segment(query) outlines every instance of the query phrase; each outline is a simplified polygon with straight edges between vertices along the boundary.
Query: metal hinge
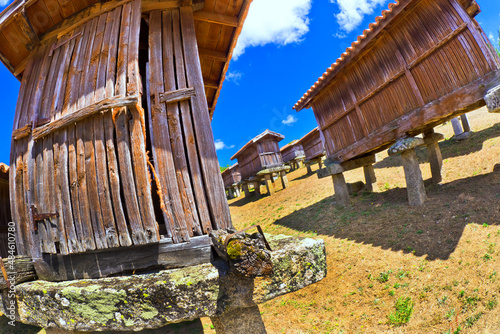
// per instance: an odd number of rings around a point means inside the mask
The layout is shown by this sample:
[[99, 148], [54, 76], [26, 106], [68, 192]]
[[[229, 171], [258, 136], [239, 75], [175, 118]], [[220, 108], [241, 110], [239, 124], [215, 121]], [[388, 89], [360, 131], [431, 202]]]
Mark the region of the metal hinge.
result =
[[38, 211], [35, 205], [31, 205], [32, 219], [33, 221], [34, 231], [38, 231], [38, 227], [37, 223], [44, 220], [52, 218], [59, 217], [59, 213], [55, 212], [56, 213], [38, 213]]

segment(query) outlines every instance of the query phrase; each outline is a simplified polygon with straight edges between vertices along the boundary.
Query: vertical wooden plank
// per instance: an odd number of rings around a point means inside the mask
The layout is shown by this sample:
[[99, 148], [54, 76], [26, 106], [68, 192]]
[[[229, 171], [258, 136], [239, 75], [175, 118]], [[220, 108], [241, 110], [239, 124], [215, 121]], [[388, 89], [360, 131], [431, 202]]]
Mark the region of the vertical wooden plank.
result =
[[[184, 144], [186, 148], [191, 178], [201, 225], [204, 233], [208, 234], [212, 229], [211, 221], [207, 203], [206, 195], [202, 177], [199, 156], [197, 149], [191, 114], [189, 101], [183, 101], [179, 104], [181, 113], [183, 130], [184, 130]], [[180, 28], [180, 21], [177, 13], [177, 24], [173, 25], [173, 35], [174, 41], [173, 45], [175, 57], [175, 70], [177, 82], [177, 89], [187, 88], [186, 74]]]
[[[138, 104], [130, 108], [132, 118], [129, 122], [130, 124], [131, 146], [138, 201], [145, 231], [145, 236], [148, 243], [156, 242], [160, 240], [158, 224], [155, 217], [151, 189], [151, 178], [148, 169], [147, 161], [149, 160], [146, 154], [145, 141], [146, 134], [145, 127], [144, 111], [139, 100]], [[133, 0], [131, 3], [131, 18], [130, 25], [129, 46], [127, 75], [128, 79], [127, 95], [132, 96], [141, 96], [142, 92], [142, 84], [140, 80], [138, 58], [141, 17], [141, 0]]]
[[[90, 207], [94, 204], [90, 202], [88, 189], [92, 187], [87, 177], [86, 164], [86, 158], [87, 154], [86, 149], [85, 133], [90, 131], [85, 129], [85, 121], [75, 125], [76, 156], [78, 197], [80, 209], [80, 213], [82, 224], [82, 230], [85, 235], [86, 243], [87, 247], [103, 249], [103, 241], [100, 237], [99, 231], [94, 231], [95, 226], [93, 214]], [[79, 59], [78, 70], [81, 74], [80, 79], [78, 95], [77, 108], [80, 109], [87, 105], [86, 99], [88, 74], [94, 37], [97, 26], [98, 18], [95, 18], [87, 23], [82, 51], [82, 57]], [[95, 207], [91, 209], [95, 210]]]
[[[77, 128], [81, 127], [83, 131], [83, 135], [85, 154], [85, 170], [87, 181], [87, 192], [89, 200], [92, 223], [97, 248], [100, 249], [108, 248], [106, 237], [106, 232], [104, 227], [97, 181], [98, 177], [96, 167], [96, 148], [94, 142], [94, 118], [89, 118], [77, 124]], [[87, 70], [85, 84], [85, 105], [88, 106], [95, 102], [95, 93], [96, 87], [99, 56], [101, 50], [107, 14], [99, 15], [95, 35], [92, 39], [91, 47], [89, 50], [90, 56], [86, 61], [86, 66]]]
[[193, 115], [194, 124], [198, 147], [200, 154], [202, 173], [205, 183], [210, 210], [213, 223], [224, 229], [232, 227], [231, 219], [227, 202], [224, 197], [224, 189], [220, 173], [214, 142], [213, 134], [211, 130], [210, 119], [204, 88], [203, 78], [202, 76], [194, 26], [192, 7], [181, 7], [180, 12], [182, 33], [185, 58], [187, 79], [188, 85], [194, 87], [196, 91], [196, 96], [192, 99]]
[[[54, 156], [55, 186], [55, 204], [56, 210], [59, 214], [58, 221], [58, 231], [62, 254], [74, 253], [79, 252], [80, 248], [73, 222], [73, 218], [69, 189], [67, 162], [68, 160], [66, 138], [67, 140], [66, 129], [62, 129], [54, 133], [54, 140], [53, 144]], [[63, 110], [64, 98], [73, 50], [75, 45], [75, 40], [71, 40], [68, 44], [64, 45], [62, 51], [63, 55], [60, 62], [60, 65], [56, 80], [57, 83], [51, 108], [54, 114], [54, 119], [61, 118]]]
[[[97, 176], [97, 185], [104, 229], [105, 231], [105, 237], [108, 247], [117, 247], [120, 245], [112, 207], [110, 189], [108, 179], [107, 157], [105, 143], [104, 117], [102, 113], [94, 116], [94, 135], [95, 157]], [[103, 33], [101, 48], [99, 54], [95, 54], [99, 57], [98, 63], [94, 102], [98, 102], [105, 98], [106, 79], [108, 59], [113, 27], [115, 19], [114, 11], [104, 14], [100, 17], [106, 17], [105, 26]]]
[[[191, 227], [191, 231], [195, 235], [202, 235], [202, 231], [192, 187], [192, 184], [186, 157], [186, 149], [184, 145], [185, 139], [183, 138], [182, 127], [184, 119], [181, 119], [179, 112], [179, 103], [169, 103], [166, 106], [173, 152], [175, 167], [178, 174], [178, 182], [186, 218], [186, 226]], [[173, 11], [163, 11], [163, 58], [164, 80], [164, 88], [166, 92], [177, 90], [176, 79], [174, 51], [174, 35], [177, 34], [177, 43], [180, 43], [180, 29], [179, 12], [175, 8]], [[180, 51], [183, 45], [178, 45]], [[189, 102], [183, 101], [184, 106]], [[179, 54], [180, 59], [183, 54]], [[184, 75], [179, 72], [180, 76]]]
[[[172, 150], [168, 128], [169, 127], [164, 103], [159, 103], [159, 94], [164, 92], [162, 60], [162, 19], [160, 11], [152, 11], [150, 14], [150, 26], [149, 43], [150, 53], [149, 62], [151, 70], [151, 76], [150, 80], [151, 88], [152, 104], [150, 118], [152, 147], [155, 164], [162, 190], [162, 199], [167, 207], [162, 208], [164, 212], [164, 218], [172, 233], [172, 238], [174, 243], [185, 242], [189, 240], [189, 233], [186, 226], [184, 214], [181, 201], [180, 201]], [[169, 213], [170, 209], [174, 220], [169, 220]]]
[[[85, 180], [79, 170], [79, 166], [78, 161], [81, 159], [77, 155], [77, 151], [78, 145], [76, 137], [76, 125], [67, 127], [68, 159], [69, 177], [71, 201], [75, 229], [77, 234], [80, 246], [80, 251], [92, 250], [96, 248], [91, 227], [89, 209], [85, 191], [81, 189], [81, 185], [87, 186]], [[65, 97], [63, 111], [71, 113], [78, 109], [78, 104], [81, 79], [83, 72], [83, 63], [90, 33], [91, 24], [90, 22], [82, 26], [82, 34], [76, 38], [76, 44], [71, 63], [67, 91]]]
[[[114, 142], [115, 132], [112, 114], [108, 112], [104, 114], [103, 118], [105, 134], [107, 159], [108, 161], [109, 177], [113, 206], [120, 244], [122, 246], [129, 246], [133, 244], [129, 234], [121, 197], [121, 189], [118, 164]], [[116, 42], [119, 36], [122, 8], [118, 7], [113, 12], [113, 25], [111, 33], [111, 38], [114, 42], [110, 44], [107, 62], [107, 70], [105, 90], [105, 98], [114, 96], [114, 91], [116, 76], [116, 64], [118, 48]]]
[[[146, 243], [146, 238], [139, 209], [130, 149], [130, 141], [127, 108], [117, 108], [113, 110], [113, 117], [115, 124], [116, 134], [118, 145], [118, 159], [121, 179], [123, 183], [123, 190], [125, 201], [131, 232], [132, 241], [136, 244], [142, 244]], [[117, 68], [115, 94], [125, 96], [127, 91], [127, 70], [128, 58], [131, 12], [131, 4], [128, 3], [123, 6], [117, 63]]]

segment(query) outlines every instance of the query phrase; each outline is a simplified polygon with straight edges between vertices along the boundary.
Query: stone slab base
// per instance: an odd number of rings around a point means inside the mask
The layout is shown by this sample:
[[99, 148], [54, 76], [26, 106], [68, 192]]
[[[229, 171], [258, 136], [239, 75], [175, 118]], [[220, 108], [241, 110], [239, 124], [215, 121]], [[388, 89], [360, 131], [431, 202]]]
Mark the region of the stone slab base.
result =
[[[184, 268], [161, 271], [156, 273], [108, 278], [59, 282], [35, 281], [16, 285], [16, 319], [23, 323], [49, 329], [56, 328], [72, 331], [125, 331], [160, 328], [166, 325], [206, 317], [218, 317], [229, 310], [220, 310], [227, 298], [221, 283], [228, 274], [227, 267], [221, 266], [221, 261]], [[324, 241], [305, 238], [281, 236], [266, 236], [272, 249], [273, 275], [265, 278], [256, 278], [254, 282], [253, 299], [246, 304], [237, 307], [251, 307], [290, 292], [296, 291], [321, 280], [326, 276], [326, 255]], [[10, 301], [5, 293], [0, 296], [0, 312], [5, 312], [5, 307]]]

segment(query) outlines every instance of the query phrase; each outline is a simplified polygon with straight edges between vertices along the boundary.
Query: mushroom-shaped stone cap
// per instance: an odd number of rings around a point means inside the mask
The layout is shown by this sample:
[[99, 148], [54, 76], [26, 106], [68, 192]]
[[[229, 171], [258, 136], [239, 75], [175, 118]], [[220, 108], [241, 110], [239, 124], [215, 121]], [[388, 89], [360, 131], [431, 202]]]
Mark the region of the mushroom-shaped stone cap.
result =
[[492, 113], [500, 113], [500, 86], [497, 86], [489, 91], [485, 97], [485, 101], [489, 112]]
[[404, 138], [397, 141], [393, 146], [389, 148], [388, 152], [389, 156], [392, 156], [405, 151], [424, 145], [424, 141], [422, 138], [410, 137], [408, 138]]

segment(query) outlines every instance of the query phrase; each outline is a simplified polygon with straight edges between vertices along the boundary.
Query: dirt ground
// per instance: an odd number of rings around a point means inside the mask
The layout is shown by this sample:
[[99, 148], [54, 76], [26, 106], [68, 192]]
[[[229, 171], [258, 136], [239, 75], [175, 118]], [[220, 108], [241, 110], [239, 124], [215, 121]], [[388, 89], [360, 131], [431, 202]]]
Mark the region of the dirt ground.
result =
[[[426, 148], [417, 151], [429, 199], [422, 207], [408, 207], [403, 169], [400, 165], [400, 157], [388, 157], [385, 152], [377, 155], [375, 169], [377, 184], [374, 193], [362, 192], [353, 197], [352, 207], [343, 209], [336, 207], [331, 178], [318, 179], [316, 173], [307, 177], [305, 167], [288, 174], [290, 188], [281, 190], [281, 182], [276, 182], [277, 193], [271, 197], [265, 195], [259, 200], [240, 197], [229, 202], [234, 225], [239, 229], [259, 223], [267, 233], [292, 235], [325, 239], [327, 249], [328, 275], [323, 281], [300, 291], [278, 298], [260, 306], [268, 333], [500, 333], [500, 204], [500, 165], [495, 168], [500, 159], [500, 116], [489, 113], [483, 108], [468, 115], [473, 133], [469, 139], [458, 142], [451, 138], [453, 134], [451, 122], [440, 126], [434, 130], [445, 135], [446, 140], [440, 143], [443, 157], [442, 184], [432, 186]], [[400, 298], [409, 297], [408, 303], [411, 316], [406, 324], [398, 324], [388, 316], [395, 313], [395, 303]], [[363, 170], [359, 169], [345, 174], [347, 182], [364, 181]], [[209, 319], [203, 319], [205, 333], [213, 333]]]

